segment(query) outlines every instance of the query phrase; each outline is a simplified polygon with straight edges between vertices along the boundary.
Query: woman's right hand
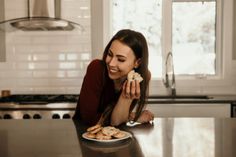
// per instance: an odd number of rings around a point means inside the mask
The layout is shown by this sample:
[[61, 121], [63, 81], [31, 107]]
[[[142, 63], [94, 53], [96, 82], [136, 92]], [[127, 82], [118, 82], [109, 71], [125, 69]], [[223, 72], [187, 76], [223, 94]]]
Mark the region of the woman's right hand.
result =
[[138, 80], [134, 80], [130, 81], [126, 80], [123, 85], [122, 94], [123, 97], [129, 99], [139, 99], [140, 97], [140, 84]]

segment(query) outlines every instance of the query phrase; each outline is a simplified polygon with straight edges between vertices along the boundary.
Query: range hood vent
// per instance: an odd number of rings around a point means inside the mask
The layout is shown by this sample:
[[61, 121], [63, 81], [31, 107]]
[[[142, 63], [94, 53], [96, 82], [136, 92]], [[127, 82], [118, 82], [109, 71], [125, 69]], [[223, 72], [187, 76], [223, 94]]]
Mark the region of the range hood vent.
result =
[[61, 19], [61, 1], [59, 0], [28, 0], [28, 17], [19, 18], [0, 22], [0, 29], [7, 31], [13, 31], [19, 29], [25, 31], [70, 31], [76, 29], [84, 30], [83, 29], [83, 28], [80, 24], [73, 22], [67, 20]]

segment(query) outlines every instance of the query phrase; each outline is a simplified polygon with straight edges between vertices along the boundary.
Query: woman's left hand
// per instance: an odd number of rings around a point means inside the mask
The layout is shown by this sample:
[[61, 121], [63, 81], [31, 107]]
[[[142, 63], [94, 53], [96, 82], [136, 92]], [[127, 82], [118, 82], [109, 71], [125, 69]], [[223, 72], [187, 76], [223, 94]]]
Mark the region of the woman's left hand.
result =
[[144, 112], [143, 110], [140, 116], [137, 121], [137, 122], [142, 123], [146, 123], [154, 120], [154, 114], [148, 110], [144, 110]]
[[140, 85], [139, 81], [135, 80], [131, 81], [126, 80], [123, 85], [122, 96], [129, 99], [139, 99], [140, 97]]

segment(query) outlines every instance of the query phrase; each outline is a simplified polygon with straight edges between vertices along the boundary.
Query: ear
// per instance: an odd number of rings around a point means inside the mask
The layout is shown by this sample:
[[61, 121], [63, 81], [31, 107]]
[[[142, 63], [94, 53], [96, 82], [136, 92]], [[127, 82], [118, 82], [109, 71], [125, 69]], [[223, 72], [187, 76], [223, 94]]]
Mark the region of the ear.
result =
[[134, 68], [138, 68], [141, 63], [141, 59], [140, 58], [136, 60], [134, 66]]

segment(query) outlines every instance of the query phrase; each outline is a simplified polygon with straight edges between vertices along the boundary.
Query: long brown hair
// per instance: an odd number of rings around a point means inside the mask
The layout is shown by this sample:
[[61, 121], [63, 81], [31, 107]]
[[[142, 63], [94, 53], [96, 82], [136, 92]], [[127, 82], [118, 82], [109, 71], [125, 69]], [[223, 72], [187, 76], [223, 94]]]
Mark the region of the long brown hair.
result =
[[119, 31], [114, 35], [105, 48], [103, 55], [103, 61], [105, 62], [107, 56], [111, 45], [114, 40], [118, 40], [132, 49], [136, 58], [137, 59], [141, 59], [141, 62], [138, 68], [134, 69], [137, 72], [143, 77], [143, 81], [140, 84], [141, 95], [139, 100], [134, 100], [131, 105], [130, 112], [132, 111], [134, 107], [138, 104], [138, 105], [136, 109], [136, 114], [134, 120], [136, 122], [141, 113], [145, 105], [146, 100], [148, 93], [148, 86], [150, 78], [150, 73], [148, 69], [148, 48], [146, 40], [144, 36], [139, 32], [128, 29], [124, 29]]

